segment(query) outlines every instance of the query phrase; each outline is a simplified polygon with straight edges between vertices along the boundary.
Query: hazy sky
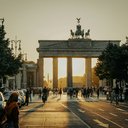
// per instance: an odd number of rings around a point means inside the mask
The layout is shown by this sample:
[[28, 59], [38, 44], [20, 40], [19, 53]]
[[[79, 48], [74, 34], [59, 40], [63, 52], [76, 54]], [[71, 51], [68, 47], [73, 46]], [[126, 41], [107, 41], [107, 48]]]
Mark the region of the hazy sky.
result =
[[11, 40], [14, 40], [16, 35], [18, 39], [22, 41], [22, 50], [28, 54], [28, 60], [32, 60], [36, 62], [38, 57], [38, 52], [37, 54], [36, 48], [38, 48], [38, 40], [57, 40], [57, 39], [61, 40], [65, 39], [66, 41], [70, 36], [70, 29], [75, 30], [77, 22], [75, 18], [81, 18], [81, 25], [84, 30], [90, 29], [91, 30], [90, 34], [92, 39], [99, 40], [121, 40], [124, 44], [125, 40], [125, 37], [128, 36], [128, 0], [0, 0], [0, 18], [4, 17], [5, 21], [5, 28], [7, 35], [5, 36]]

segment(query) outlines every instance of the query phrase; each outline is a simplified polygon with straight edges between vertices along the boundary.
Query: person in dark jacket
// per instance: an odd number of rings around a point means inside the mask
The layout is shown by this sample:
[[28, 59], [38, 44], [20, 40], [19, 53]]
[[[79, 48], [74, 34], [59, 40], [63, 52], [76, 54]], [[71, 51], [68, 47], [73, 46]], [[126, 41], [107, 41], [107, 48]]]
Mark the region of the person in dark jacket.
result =
[[28, 107], [29, 101], [30, 93], [28, 88], [26, 92], [26, 98], [25, 103]]
[[42, 99], [44, 103], [47, 101], [48, 95], [48, 90], [45, 86], [42, 91]]
[[100, 91], [98, 87], [96, 93], [97, 93], [97, 97], [99, 100], [99, 93]]
[[120, 90], [118, 84], [116, 82], [116, 86], [114, 90], [115, 90], [115, 95], [116, 105], [120, 104], [119, 103], [119, 92]]
[[60, 98], [61, 98], [62, 92], [62, 88], [60, 88], [59, 91]]
[[5, 109], [5, 110], [7, 117], [8, 128], [19, 128], [19, 107], [17, 101], [18, 103], [18, 93], [17, 92], [13, 92], [10, 97], [8, 101], [7, 102]]

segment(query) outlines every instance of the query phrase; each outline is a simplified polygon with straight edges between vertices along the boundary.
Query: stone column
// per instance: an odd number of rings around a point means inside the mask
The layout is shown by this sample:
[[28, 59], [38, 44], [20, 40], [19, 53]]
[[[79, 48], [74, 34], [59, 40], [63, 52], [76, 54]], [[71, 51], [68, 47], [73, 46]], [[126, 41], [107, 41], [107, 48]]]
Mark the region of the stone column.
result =
[[67, 59], [67, 85], [68, 87], [72, 87], [73, 86], [72, 83], [72, 59], [73, 58], [69, 57]]
[[92, 87], [92, 75], [91, 62], [91, 58], [86, 58], [86, 66], [85, 64], [86, 69], [85, 67], [86, 73], [86, 87]]
[[34, 86], [38, 86], [36, 84], [36, 69], [34, 69]]
[[54, 57], [53, 60], [53, 88], [58, 88], [58, 58]]
[[21, 89], [21, 78], [22, 76], [21, 71], [14, 77], [16, 78], [16, 82], [14, 83], [16, 83], [15, 88], [17, 89]]
[[38, 86], [43, 87], [44, 75], [44, 59], [43, 58], [39, 58], [38, 61], [38, 72], [37, 70], [38, 74]]

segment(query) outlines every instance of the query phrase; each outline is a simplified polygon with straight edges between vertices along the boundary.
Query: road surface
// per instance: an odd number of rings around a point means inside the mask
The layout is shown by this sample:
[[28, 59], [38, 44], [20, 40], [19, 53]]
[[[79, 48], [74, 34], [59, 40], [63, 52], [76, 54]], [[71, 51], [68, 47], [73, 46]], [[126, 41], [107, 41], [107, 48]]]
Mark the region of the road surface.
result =
[[105, 100], [103, 101], [95, 99], [97, 98], [92, 98], [86, 99], [79, 97], [78, 99], [74, 98], [71, 99], [65, 95], [60, 96], [50, 95], [47, 102], [44, 105], [39, 97], [35, 97], [31, 103], [30, 102], [29, 106], [25, 106], [20, 109], [20, 128], [128, 128], [128, 105], [124, 104], [115, 105], [115, 103], [111, 104]]

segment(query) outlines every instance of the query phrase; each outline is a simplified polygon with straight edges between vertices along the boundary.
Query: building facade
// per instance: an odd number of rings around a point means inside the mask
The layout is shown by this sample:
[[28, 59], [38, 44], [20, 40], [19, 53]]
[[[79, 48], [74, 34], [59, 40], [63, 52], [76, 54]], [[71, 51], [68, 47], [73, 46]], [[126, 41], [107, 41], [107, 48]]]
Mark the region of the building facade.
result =
[[37, 84], [37, 64], [35, 62], [31, 61], [27, 61], [23, 63], [22, 68], [21, 67], [19, 73], [12, 77], [7, 76], [5, 87], [7, 87], [7, 88], [15, 90], [16, 89], [31, 88], [39, 86]]

